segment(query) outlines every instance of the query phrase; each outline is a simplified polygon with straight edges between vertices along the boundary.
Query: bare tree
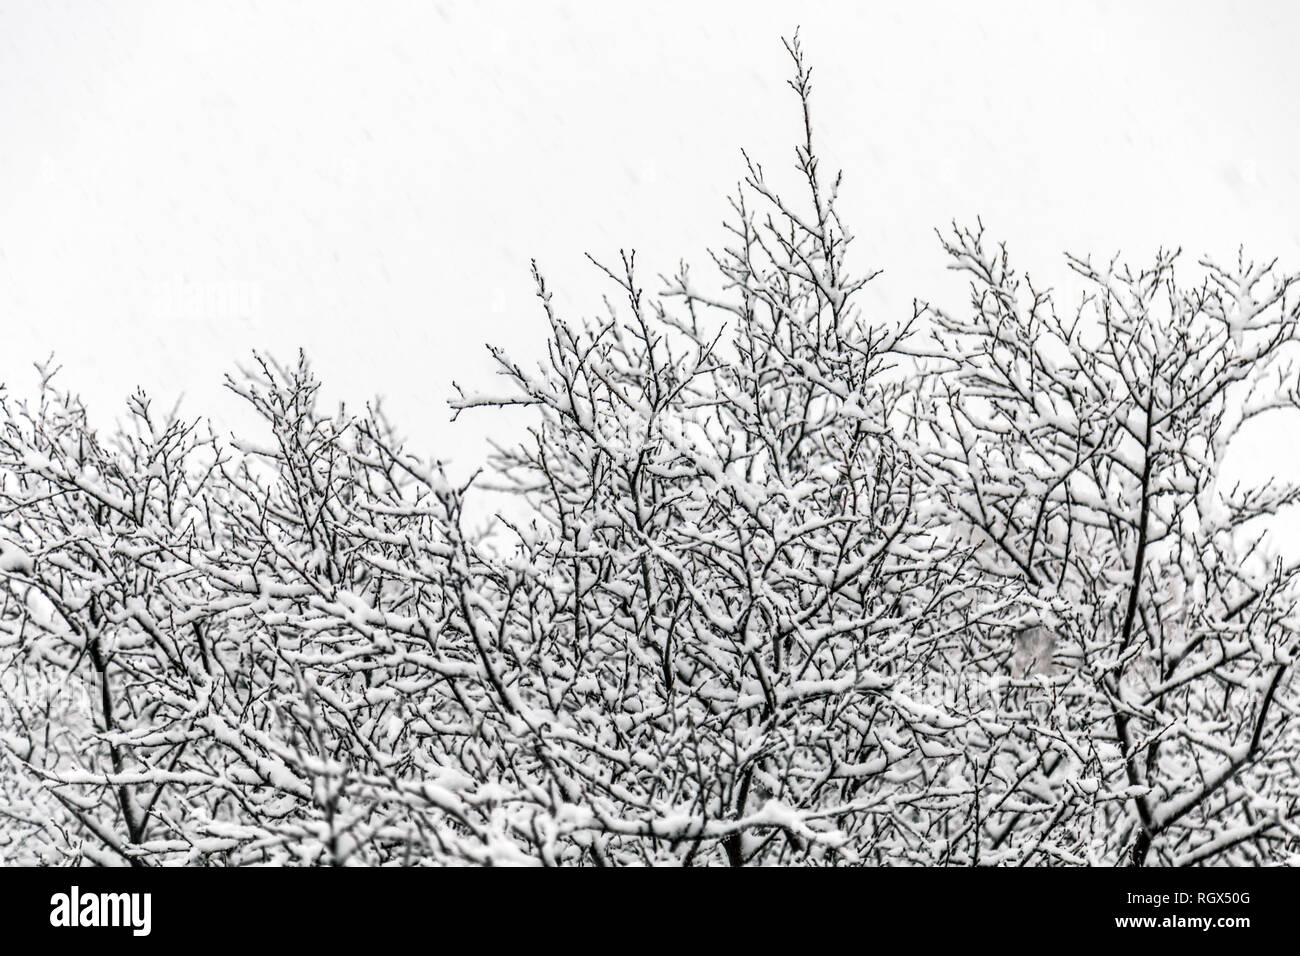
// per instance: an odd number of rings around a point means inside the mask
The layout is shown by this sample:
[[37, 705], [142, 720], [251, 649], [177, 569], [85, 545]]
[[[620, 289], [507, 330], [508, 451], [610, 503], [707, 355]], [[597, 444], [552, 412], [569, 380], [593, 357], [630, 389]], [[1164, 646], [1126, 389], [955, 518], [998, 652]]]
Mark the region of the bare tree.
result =
[[1044, 718], [1027, 722], [1041, 755], [1016, 753], [1042, 780], [1031, 805], [1015, 812], [1013, 832], [1066, 859], [1182, 864], [1231, 860], [1262, 864], [1295, 845], [1295, 571], [1266, 551], [1264, 522], [1298, 499], [1296, 485], [1274, 482], [1253, 490], [1220, 487], [1225, 453], [1244, 422], [1271, 410], [1299, 408], [1293, 354], [1299, 313], [1292, 293], [1297, 277], [1241, 259], [1230, 270], [1202, 261], [1200, 283], [1186, 287], [1175, 278], [1176, 254], [1161, 253], [1147, 270], [1068, 259], [1089, 290], [1065, 317], [1058, 314], [1052, 294], [1013, 271], [1005, 247], [988, 247], [981, 230], [958, 230], [943, 242], [953, 266], [971, 279], [971, 308], [963, 317], [930, 308], [946, 363], [931, 381], [920, 411], [931, 485], [954, 522], [982, 550], [985, 575], [1017, 582], [1043, 606], [1054, 666], [1036, 691]]
[[[325, 412], [306, 359], [284, 367], [263, 356], [227, 383], [261, 419], [261, 437], [224, 439], [134, 397], [125, 426], [104, 438], [48, 373], [35, 403], [0, 397], [0, 717], [0, 859], [149, 865], [278, 863], [811, 864], [1260, 863], [1295, 854], [1294, 570], [1268, 558], [1258, 527], [1298, 497], [1293, 487], [1222, 489], [1217, 479], [1229, 442], [1248, 418], [1295, 406], [1293, 278], [1244, 262], [1189, 289], [1175, 282], [1173, 255], [1140, 274], [1068, 260], [1094, 290], [1067, 319], [975, 231], [956, 231], [943, 246], [972, 282], [972, 308], [960, 317], [929, 306], [894, 324], [865, 314], [860, 292], [876, 273], [856, 268], [838, 206], [840, 178], [823, 175], [813, 144], [812, 79], [797, 38], [787, 44], [800, 116], [796, 200], [749, 159], [709, 278], [682, 270], [647, 293], [631, 253], [599, 271], [613, 293], [599, 317], [561, 317], [539, 269], [533, 271], [549, 342], [539, 365], [495, 349], [497, 391], [457, 391], [455, 415], [523, 406], [531, 423], [464, 486], [407, 449], [378, 408]], [[465, 501], [491, 493], [515, 501], [485, 532], [470, 532]]]

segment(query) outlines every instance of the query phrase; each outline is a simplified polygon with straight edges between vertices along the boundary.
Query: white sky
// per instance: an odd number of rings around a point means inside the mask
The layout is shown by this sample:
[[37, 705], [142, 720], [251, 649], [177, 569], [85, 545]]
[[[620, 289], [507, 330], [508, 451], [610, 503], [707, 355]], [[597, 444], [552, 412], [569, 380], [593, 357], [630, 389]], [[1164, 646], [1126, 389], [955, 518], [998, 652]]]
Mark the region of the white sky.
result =
[[[1238, 246], [1300, 270], [1300, 177], [1297, 173], [1300, 3], [615, 3], [45, 3], [0, 1], [0, 379], [18, 394], [33, 391], [32, 361], [53, 351], [64, 366], [63, 379], [109, 418], [138, 384], [168, 404], [183, 392], [185, 411], [237, 423], [236, 400], [221, 391], [222, 376], [256, 346], [288, 359], [305, 347], [334, 397], [360, 402], [379, 392], [402, 429], [428, 454], [467, 462], [478, 454], [482, 419], [448, 425], [450, 380], [490, 387], [484, 340], [534, 350], [543, 331], [528, 277], [528, 259], [538, 257], [563, 308], [595, 311], [603, 288], [581, 256], [637, 248], [650, 276], [684, 257], [703, 268], [746, 148], [772, 170], [789, 167], [797, 124], [780, 37], [799, 24], [815, 73], [815, 116], [826, 165], [846, 168], [845, 211], [858, 236], [858, 262], [884, 268], [872, 307], [895, 313], [917, 296], [965, 301], [944, 269], [933, 227], [978, 216], [1043, 281], [1063, 276], [1062, 250], [1146, 259], [1160, 244], [1230, 257]], [[1242, 448], [1257, 470], [1296, 470], [1295, 444], [1262, 438]]]

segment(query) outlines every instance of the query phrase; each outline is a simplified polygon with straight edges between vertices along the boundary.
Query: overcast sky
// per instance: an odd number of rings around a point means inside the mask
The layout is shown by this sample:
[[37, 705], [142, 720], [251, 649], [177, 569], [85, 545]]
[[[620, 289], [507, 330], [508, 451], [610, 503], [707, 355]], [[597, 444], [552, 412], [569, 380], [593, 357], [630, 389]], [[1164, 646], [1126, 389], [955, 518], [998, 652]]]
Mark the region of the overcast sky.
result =
[[[741, 146], [770, 167], [789, 167], [798, 124], [780, 37], [799, 24], [814, 71], [816, 128], [827, 164], [846, 169], [844, 209], [858, 236], [858, 263], [885, 269], [867, 304], [885, 314], [908, 309], [912, 296], [963, 298], [944, 270], [933, 227], [978, 216], [1042, 282], [1062, 274], [1062, 250], [1146, 259], [1161, 245], [1233, 257], [1238, 246], [1300, 270], [1300, 177], [1297, 173], [1300, 3], [639, 3], [276, 3], [0, 3], [0, 379], [18, 394], [33, 391], [32, 361], [54, 351], [65, 382], [110, 417], [136, 386], [224, 423], [238, 420], [221, 378], [256, 347], [287, 357], [305, 347], [334, 397], [360, 402], [379, 392], [406, 434], [432, 456], [473, 459], [483, 421], [447, 424], [450, 381], [490, 385], [484, 341], [535, 350], [542, 332], [527, 269], [536, 256], [566, 310], [596, 311], [603, 288], [581, 256], [637, 248], [650, 274], [683, 258], [703, 264], [741, 169]], [[1274, 441], [1257, 441], [1243, 453], [1265, 471], [1296, 467]]]

